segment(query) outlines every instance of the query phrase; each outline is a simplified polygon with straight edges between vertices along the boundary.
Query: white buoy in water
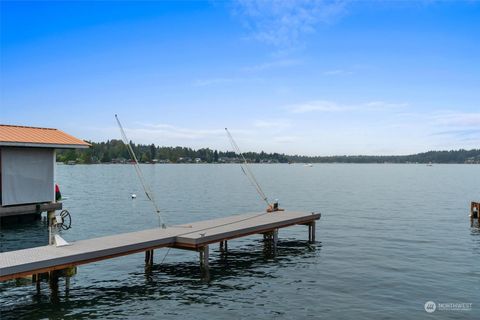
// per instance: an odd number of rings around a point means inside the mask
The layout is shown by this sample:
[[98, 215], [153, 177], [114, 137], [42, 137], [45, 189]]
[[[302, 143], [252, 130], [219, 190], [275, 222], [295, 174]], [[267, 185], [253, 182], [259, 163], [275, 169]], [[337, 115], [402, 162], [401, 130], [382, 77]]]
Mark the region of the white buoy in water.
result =
[[137, 195], [136, 197], [136, 194], [131, 194], [131, 198], [134, 199], [136, 199]]

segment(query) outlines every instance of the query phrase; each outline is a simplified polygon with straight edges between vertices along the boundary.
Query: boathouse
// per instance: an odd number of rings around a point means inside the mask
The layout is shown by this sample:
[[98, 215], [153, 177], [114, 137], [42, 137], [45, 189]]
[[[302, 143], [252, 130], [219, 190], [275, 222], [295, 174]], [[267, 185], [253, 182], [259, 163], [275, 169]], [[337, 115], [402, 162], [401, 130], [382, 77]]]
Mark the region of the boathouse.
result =
[[9, 125], [0, 125], [0, 219], [26, 215], [38, 215], [44, 211], [51, 211], [63, 209], [61, 203], [55, 203], [55, 177], [56, 149], [89, 148], [89, 144], [57, 129]]

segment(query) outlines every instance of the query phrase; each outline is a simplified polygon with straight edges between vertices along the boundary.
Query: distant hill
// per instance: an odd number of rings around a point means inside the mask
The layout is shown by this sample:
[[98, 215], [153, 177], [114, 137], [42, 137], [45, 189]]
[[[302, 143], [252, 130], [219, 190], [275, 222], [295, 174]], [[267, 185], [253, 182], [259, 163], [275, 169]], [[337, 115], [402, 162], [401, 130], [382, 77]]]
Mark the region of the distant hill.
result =
[[[276, 153], [254, 152], [243, 153], [249, 162], [260, 163], [286, 163], [290, 162], [309, 163], [430, 163], [480, 163], [480, 149], [465, 150], [461, 149], [448, 151], [430, 151], [411, 155], [393, 156], [371, 156], [367, 155], [347, 156], [312, 156], [288, 155]], [[230, 151], [221, 151], [204, 148], [196, 150], [185, 147], [169, 147], [150, 145], [138, 145], [131, 143], [136, 155], [140, 162], [151, 162], [192, 163], [232, 163], [240, 161], [238, 155]], [[98, 143], [91, 141], [92, 147], [88, 149], [70, 150], [58, 150], [57, 155], [57, 161], [63, 162], [74, 161], [78, 163], [121, 163], [130, 161], [130, 157], [126, 148], [122, 141], [116, 139]]]

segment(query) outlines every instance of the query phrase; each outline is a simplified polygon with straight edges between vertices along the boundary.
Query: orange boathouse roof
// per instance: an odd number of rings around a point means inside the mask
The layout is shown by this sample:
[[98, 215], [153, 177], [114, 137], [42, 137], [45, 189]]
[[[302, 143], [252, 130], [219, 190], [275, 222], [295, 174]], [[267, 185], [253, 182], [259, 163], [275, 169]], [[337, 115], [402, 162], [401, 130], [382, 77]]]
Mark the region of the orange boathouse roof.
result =
[[7, 125], [0, 124], [0, 146], [25, 147], [63, 148], [89, 148], [91, 145], [60, 130], [52, 128], [31, 127], [27, 126]]

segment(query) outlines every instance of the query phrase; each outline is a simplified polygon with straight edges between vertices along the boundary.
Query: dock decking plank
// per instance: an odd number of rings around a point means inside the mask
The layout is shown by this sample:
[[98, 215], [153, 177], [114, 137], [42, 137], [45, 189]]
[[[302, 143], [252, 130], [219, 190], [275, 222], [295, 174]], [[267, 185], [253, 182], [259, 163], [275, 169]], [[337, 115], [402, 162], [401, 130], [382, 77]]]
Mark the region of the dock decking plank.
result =
[[201, 231], [193, 231], [189, 233], [177, 236], [175, 245], [191, 247], [198, 247], [209, 243], [216, 242], [226, 239], [231, 239], [246, 236], [252, 234], [265, 232], [272, 229], [286, 227], [291, 225], [307, 223], [320, 218], [320, 214], [308, 214], [300, 212], [295, 212], [279, 211], [274, 213], [248, 214], [242, 215], [242, 219], [233, 219], [234, 217], [222, 221], [214, 226], [210, 227], [211, 221], [193, 223], [192, 226], [196, 228], [200, 227]]

